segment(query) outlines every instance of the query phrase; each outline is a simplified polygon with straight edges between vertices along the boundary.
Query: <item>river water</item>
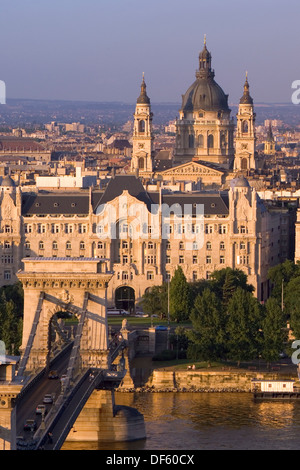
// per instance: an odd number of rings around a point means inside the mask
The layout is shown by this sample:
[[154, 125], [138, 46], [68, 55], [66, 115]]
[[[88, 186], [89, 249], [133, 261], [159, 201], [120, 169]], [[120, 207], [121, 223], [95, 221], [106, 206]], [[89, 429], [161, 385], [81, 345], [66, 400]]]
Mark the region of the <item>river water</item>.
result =
[[300, 450], [300, 400], [287, 402], [273, 401], [254, 402], [250, 393], [121, 393], [115, 393], [116, 404], [134, 407], [144, 415], [147, 436], [147, 440], [124, 443], [112, 443], [108, 444], [88, 443], [65, 443], [63, 449], [76, 450], [210, 450]]

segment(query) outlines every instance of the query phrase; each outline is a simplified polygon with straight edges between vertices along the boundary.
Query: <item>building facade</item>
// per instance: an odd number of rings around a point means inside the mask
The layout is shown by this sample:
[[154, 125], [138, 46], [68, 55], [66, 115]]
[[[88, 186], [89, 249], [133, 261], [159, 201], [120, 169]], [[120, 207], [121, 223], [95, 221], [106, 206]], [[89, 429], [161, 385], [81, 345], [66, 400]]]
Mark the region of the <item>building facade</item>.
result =
[[1, 285], [11, 284], [17, 281], [17, 272], [23, 267], [23, 258], [103, 258], [107, 260], [108, 267], [114, 274], [108, 286], [108, 304], [132, 310], [148, 288], [170, 280], [178, 266], [182, 267], [188, 281], [207, 279], [213, 271], [227, 267], [240, 269], [247, 274], [249, 282], [254, 286], [257, 297], [261, 300], [268, 298], [269, 290], [267, 274], [269, 267], [280, 262], [281, 211], [270, 211], [244, 177], [232, 179], [230, 190], [224, 191], [171, 192], [159, 190], [147, 191], [139, 178], [133, 175], [118, 175], [111, 179], [106, 189], [75, 190], [71, 192], [56, 191], [26, 192], [17, 187], [9, 176], [3, 179], [1, 189], [1, 225], [0, 242], [1, 258], [0, 281]]

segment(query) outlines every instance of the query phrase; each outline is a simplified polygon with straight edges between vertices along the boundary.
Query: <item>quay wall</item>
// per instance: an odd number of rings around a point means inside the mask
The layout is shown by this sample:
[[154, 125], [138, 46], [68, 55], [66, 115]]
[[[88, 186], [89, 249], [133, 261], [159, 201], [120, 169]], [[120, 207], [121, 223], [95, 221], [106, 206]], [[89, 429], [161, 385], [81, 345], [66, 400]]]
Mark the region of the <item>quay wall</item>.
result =
[[[215, 371], [197, 370], [181, 371], [159, 370], [153, 370], [146, 383], [141, 387], [135, 388], [134, 391], [188, 391], [217, 392], [250, 392], [251, 388], [251, 380], [255, 378], [262, 379], [276, 380], [283, 377], [283, 375], [275, 372], [264, 373], [262, 372], [230, 370], [232, 371]], [[122, 391], [128, 391], [129, 389], [123, 387]]]

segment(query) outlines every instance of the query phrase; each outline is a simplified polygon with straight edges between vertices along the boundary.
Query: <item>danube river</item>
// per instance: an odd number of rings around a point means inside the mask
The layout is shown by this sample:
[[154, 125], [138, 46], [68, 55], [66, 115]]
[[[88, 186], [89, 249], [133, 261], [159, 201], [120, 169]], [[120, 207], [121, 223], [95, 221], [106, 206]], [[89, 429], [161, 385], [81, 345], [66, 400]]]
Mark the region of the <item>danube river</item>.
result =
[[146, 440], [127, 443], [106, 444], [90, 443], [65, 443], [63, 449], [86, 450], [208, 450], [300, 450], [300, 401], [288, 402], [270, 401], [254, 402], [250, 393], [121, 393], [115, 393], [116, 404], [134, 407], [144, 415], [147, 436]]

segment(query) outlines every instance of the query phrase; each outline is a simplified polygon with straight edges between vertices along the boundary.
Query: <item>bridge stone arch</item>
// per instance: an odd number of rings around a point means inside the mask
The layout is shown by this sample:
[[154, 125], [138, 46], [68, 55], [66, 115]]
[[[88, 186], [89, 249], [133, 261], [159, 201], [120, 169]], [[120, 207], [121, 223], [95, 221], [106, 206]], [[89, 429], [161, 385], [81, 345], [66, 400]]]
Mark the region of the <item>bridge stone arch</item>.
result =
[[24, 311], [23, 332], [21, 350], [22, 355], [19, 370], [19, 375], [45, 367], [49, 357], [49, 328], [50, 322], [57, 309], [68, 311], [75, 314], [79, 319], [73, 348], [76, 355], [73, 366], [84, 368], [94, 367], [108, 369], [110, 361], [108, 347], [108, 329], [106, 313], [106, 292], [108, 283], [112, 276], [107, 270], [106, 260], [95, 258], [24, 258], [24, 269], [17, 274], [23, 285], [24, 291]]

